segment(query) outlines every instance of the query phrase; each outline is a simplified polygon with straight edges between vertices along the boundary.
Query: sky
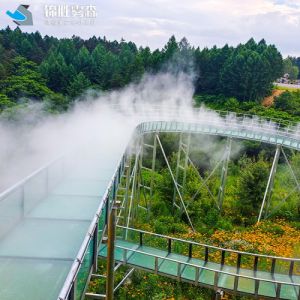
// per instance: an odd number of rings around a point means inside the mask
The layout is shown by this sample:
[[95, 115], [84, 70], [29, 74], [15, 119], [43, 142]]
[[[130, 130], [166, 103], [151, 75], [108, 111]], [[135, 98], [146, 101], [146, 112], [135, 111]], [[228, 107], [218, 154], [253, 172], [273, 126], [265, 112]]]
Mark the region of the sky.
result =
[[[300, 0], [170, 0], [92, 0], [50, 1], [26, 0], [22, 2], [13, 0], [0, 2], [0, 27], [4, 28], [8, 25], [12, 28], [16, 27], [11, 18], [4, 13], [8, 10], [14, 11], [20, 3], [30, 5], [29, 9], [33, 15], [33, 26], [24, 26], [20, 29], [30, 32], [38, 30], [42, 35], [52, 35], [58, 37], [70, 37], [75, 34], [85, 39], [92, 36], [105, 36], [109, 40], [119, 40], [133, 41], [139, 46], [148, 46], [152, 49], [162, 48], [173, 33], [179, 41], [183, 37], [187, 38], [191, 45], [202, 48], [215, 45], [222, 46], [227, 43], [233, 46], [247, 41], [252, 37], [258, 41], [263, 38], [270, 44], [275, 44], [284, 56], [291, 55], [300, 57]], [[46, 5], [64, 5], [68, 7], [79, 5], [85, 6], [92, 5], [96, 6], [97, 17], [92, 20], [93, 24], [71, 24], [70, 18], [54, 19], [63, 21], [67, 20], [66, 24], [49, 24], [52, 19], [45, 16]], [[85, 22], [82, 18], [76, 17], [74, 23]]]

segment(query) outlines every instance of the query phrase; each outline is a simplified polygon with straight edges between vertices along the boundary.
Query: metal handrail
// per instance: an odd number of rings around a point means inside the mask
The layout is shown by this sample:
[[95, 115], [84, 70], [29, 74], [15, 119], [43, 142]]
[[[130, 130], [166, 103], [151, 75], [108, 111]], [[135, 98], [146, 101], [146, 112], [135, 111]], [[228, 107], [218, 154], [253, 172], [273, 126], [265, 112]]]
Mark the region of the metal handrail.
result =
[[87, 233], [75, 259], [68, 274], [63, 286], [60, 292], [58, 299], [61, 300], [66, 300], [76, 279], [87, 250], [89, 244], [93, 237], [93, 233], [94, 233], [98, 223], [99, 217], [101, 216], [101, 212], [103, 208], [109, 200], [109, 196], [112, 189], [115, 181], [118, 175], [119, 168], [121, 168], [123, 163], [127, 147], [124, 152], [124, 153], [120, 159], [115, 170], [106, 190], [103, 196], [99, 206], [90, 225]]
[[[235, 122], [229, 123], [222, 123], [214, 121], [210, 121], [205, 123], [201, 122], [194, 122], [186, 123], [188, 122], [168, 121], [147, 121], [139, 124], [136, 129], [137, 133], [154, 132], [158, 131], [179, 132], [183, 131], [200, 132], [193, 128], [199, 128], [199, 126], [214, 126], [214, 128], [228, 130], [232, 130], [236, 129], [240, 131], [247, 131], [254, 135], [270, 134], [269, 135], [270, 138], [275, 138], [288, 139], [295, 142], [300, 143], [300, 131], [293, 131], [293, 133], [287, 131], [272, 127], [264, 127], [260, 126], [255, 123], [251, 125], [247, 125], [239, 124]], [[183, 128], [175, 129], [167, 128], [166, 123], [173, 123], [180, 124], [189, 124], [189, 128]], [[256, 139], [252, 138], [241, 136], [240, 139]], [[263, 140], [265, 142], [273, 144], [275, 143], [269, 141]], [[284, 145], [288, 148], [296, 148], [292, 146]], [[149, 128], [144, 128], [149, 125]], [[220, 135], [220, 132], [215, 133]], [[239, 136], [234, 135], [235, 138]], [[261, 140], [257, 138], [256, 140]], [[207, 133], [206, 131], [203, 133]]]
[[238, 254], [252, 256], [257, 257], [261, 257], [271, 259], [281, 260], [288, 261], [300, 262], [300, 258], [290, 258], [275, 256], [270, 256], [262, 254], [258, 254], [242, 251], [229, 249], [215, 246], [201, 243], [193, 241], [186, 240], [178, 238], [167, 236], [160, 234], [155, 233], [137, 229], [119, 225], [117, 225], [118, 228], [122, 228], [124, 230], [134, 231], [148, 235], [156, 236], [160, 238], [168, 240], [172, 240], [184, 243], [191, 244], [198, 246], [200, 246], [206, 248], [210, 248], [216, 250], [235, 253]]

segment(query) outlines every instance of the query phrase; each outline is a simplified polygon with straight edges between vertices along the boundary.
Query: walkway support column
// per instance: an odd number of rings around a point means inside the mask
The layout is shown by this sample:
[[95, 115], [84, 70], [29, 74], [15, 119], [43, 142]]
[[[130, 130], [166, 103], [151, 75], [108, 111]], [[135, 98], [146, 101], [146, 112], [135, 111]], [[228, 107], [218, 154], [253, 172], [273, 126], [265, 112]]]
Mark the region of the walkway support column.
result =
[[221, 183], [219, 188], [218, 197], [218, 202], [219, 210], [222, 211], [222, 209], [225, 193], [226, 184], [228, 169], [228, 165], [229, 165], [232, 142], [232, 138], [228, 138], [226, 146], [225, 158], [223, 162], [221, 177]]
[[116, 226], [115, 222], [116, 214], [116, 208], [117, 207], [113, 206], [111, 211], [110, 212], [108, 226], [108, 235], [107, 256], [107, 270], [106, 291], [106, 299], [109, 300], [113, 300], [114, 298], [114, 266], [115, 262], [114, 258], [115, 240], [115, 232]]
[[279, 158], [281, 150], [281, 146], [279, 145], [277, 145], [275, 155], [274, 157], [272, 167], [269, 176], [266, 189], [264, 195], [257, 222], [258, 224], [261, 220], [262, 216], [266, 202], [266, 201], [268, 197], [268, 201], [270, 201], [272, 191], [274, 182], [274, 178], [275, 176]]

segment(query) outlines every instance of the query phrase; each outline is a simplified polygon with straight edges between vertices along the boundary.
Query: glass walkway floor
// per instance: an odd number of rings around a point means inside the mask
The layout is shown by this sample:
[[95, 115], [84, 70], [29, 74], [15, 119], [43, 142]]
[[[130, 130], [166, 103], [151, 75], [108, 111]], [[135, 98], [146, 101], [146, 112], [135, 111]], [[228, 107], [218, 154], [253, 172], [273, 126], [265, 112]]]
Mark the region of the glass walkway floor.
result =
[[[163, 250], [122, 239], [117, 239], [115, 251], [115, 260], [121, 262], [130, 266], [184, 281], [212, 288], [218, 288], [242, 294], [249, 294], [263, 298], [270, 298], [295, 300], [299, 299], [299, 286], [294, 286], [293, 283], [300, 283], [300, 276], [291, 276], [284, 274], [271, 274], [270, 272], [256, 271], [244, 268], [240, 268], [238, 272], [236, 267], [225, 265], [221, 266], [221, 264], [200, 259], [192, 258], [188, 256], [170, 252]], [[99, 257], [106, 257], [107, 253], [107, 245], [102, 245], [99, 252]], [[271, 282], [276, 280], [287, 284], [280, 284], [280, 289], [278, 283]]]
[[[84, 160], [76, 158], [76, 163], [59, 160], [49, 167], [43, 170], [10, 192], [1, 197], [0, 202], [0, 300], [7, 300], [52, 300], [57, 299], [90, 226], [93, 219], [116, 168], [122, 153], [116, 151], [100, 157], [86, 156]], [[80, 299], [80, 291], [75, 298]]]

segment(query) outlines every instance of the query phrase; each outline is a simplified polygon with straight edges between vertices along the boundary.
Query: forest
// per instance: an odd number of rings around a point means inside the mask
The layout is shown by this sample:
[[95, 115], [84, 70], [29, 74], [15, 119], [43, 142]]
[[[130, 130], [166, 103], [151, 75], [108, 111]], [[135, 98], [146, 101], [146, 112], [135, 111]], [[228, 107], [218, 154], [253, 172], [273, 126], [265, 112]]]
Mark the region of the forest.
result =
[[[48, 36], [42, 37], [39, 32], [31, 33], [24, 33], [18, 28], [12, 30], [8, 27], [0, 31], [0, 111], [18, 105], [22, 105], [29, 100], [43, 102], [48, 111], [59, 112], [66, 110], [89, 89], [95, 91], [107, 91], [121, 88], [130, 83], [139, 81], [145, 73], [155, 74], [159, 72], [170, 72], [175, 74], [182, 72], [190, 74], [193, 78], [196, 94], [209, 95], [220, 95], [236, 99], [237, 103], [250, 102], [258, 102], [271, 92], [274, 81], [282, 75], [284, 70], [284, 64], [282, 56], [274, 45], [268, 45], [264, 39], [258, 42], [251, 39], [246, 43], [234, 47], [226, 45], [221, 48], [215, 47], [210, 49], [191, 46], [185, 38], [177, 42], [173, 35], [162, 49], [151, 50], [147, 47], [138, 47], [135, 43], [122, 40], [120, 42], [94, 36], [86, 40], [76, 36], [60, 39]], [[299, 59], [291, 57], [290, 62], [295, 65], [299, 64]]]

